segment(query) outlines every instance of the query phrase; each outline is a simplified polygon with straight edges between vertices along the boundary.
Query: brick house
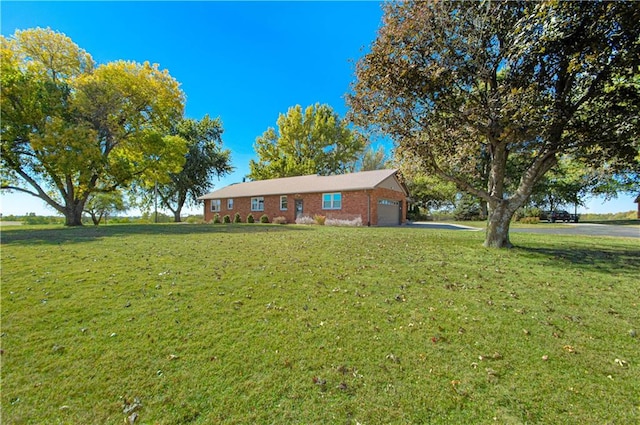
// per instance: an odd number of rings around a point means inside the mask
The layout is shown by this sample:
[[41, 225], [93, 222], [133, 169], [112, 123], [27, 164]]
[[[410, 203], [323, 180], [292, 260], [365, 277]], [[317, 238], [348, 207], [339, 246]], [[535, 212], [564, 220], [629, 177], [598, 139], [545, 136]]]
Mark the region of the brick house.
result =
[[197, 198], [204, 201], [204, 218], [208, 223], [217, 213], [221, 218], [228, 214], [233, 220], [234, 214], [239, 213], [243, 223], [250, 212], [258, 222], [262, 215], [268, 215], [270, 223], [276, 217], [284, 217], [288, 223], [294, 223], [298, 217], [321, 215], [329, 219], [355, 220], [359, 217], [364, 225], [398, 225], [406, 222], [408, 192], [406, 186], [398, 179], [397, 171], [388, 169], [329, 176], [311, 175], [248, 182], [234, 184]]
[[639, 195], [635, 198], [634, 202], [638, 204], [637, 207], [637, 218], [640, 219], [640, 195]]

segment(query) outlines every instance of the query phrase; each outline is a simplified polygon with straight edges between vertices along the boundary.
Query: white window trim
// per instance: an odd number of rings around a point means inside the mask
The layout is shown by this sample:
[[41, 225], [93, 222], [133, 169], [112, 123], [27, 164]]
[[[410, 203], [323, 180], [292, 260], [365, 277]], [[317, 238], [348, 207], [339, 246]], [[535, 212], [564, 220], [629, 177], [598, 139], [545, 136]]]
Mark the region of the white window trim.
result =
[[[281, 197], [280, 195], [280, 210], [283, 211], [287, 211], [288, 209], [288, 199], [286, 195], [282, 195]], [[283, 200], [285, 201], [286, 205], [283, 209]]]
[[[213, 212], [220, 212], [221, 204], [221, 203], [220, 199], [212, 199], [210, 202], [210, 211]], [[217, 208], [215, 209], [214, 210], [214, 205], [217, 205]]]
[[233, 198], [229, 198], [228, 200], [227, 198], [227, 210], [233, 210], [234, 205], [234, 201]]
[[252, 197], [251, 200], [251, 211], [260, 212], [260, 211], [264, 211], [264, 197]]
[[[322, 209], [325, 210], [341, 210], [342, 208], [342, 194], [339, 192], [334, 192], [332, 193], [323, 193], [322, 196]], [[324, 200], [327, 195], [331, 196], [330, 201], [330, 206], [328, 207], [325, 206], [325, 200]], [[337, 195], [341, 196], [340, 197], [340, 203], [338, 207], [336, 205], [336, 201], [335, 196]]]

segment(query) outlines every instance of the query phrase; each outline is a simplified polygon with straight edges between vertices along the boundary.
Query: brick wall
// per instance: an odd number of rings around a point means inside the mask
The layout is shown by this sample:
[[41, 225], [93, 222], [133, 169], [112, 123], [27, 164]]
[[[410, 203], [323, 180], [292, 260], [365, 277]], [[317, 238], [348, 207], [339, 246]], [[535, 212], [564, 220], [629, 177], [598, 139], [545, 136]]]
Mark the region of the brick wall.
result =
[[271, 223], [275, 217], [285, 217], [288, 223], [295, 223], [295, 200], [303, 200], [303, 215], [311, 217], [322, 215], [328, 218], [351, 220], [359, 216], [362, 220], [363, 225], [377, 225], [377, 213], [378, 199], [386, 199], [400, 201], [402, 206], [401, 221], [405, 224], [407, 204], [404, 194], [393, 190], [380, 188], [372, 190], [362, 191], [342, 192], [342, 208], [338, 210], [322, 210], [322, 193], [294, 194], [287, 195], [287, 211], [280, 210], [280, 195], [264, 196], [264, 211], [251, 211], [251, 198], [234, 198], [233, 210], [227, 209], [227, 199], [221, 199], [221, 208], [219, 212], [211, 212], [210, 207], [211, 200], [204, 200], [204, 217], [207, 222], [213, 220], [215, 213], [219, 214], [221, 219], [226, 215], [230, 216], [232, 221], [235, 214], [240, 213], [242, 223], [246, 222], [247, 214], [252, 213], [257, 223], [264, 213], [268, 216]]

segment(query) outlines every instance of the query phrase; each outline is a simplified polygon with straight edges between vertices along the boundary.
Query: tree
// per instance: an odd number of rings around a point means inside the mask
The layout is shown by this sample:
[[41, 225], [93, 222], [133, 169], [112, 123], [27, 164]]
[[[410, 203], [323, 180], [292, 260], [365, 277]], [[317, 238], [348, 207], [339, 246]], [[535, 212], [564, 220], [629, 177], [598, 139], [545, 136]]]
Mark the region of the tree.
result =
[[407, 186], [411, 195], [413, 202], [429, 211], [447, 207], [452, 207], [455, 205], [458, 191], [455, 185], [450, 182], [433, 175], [426, 175], [422, 174], [406, 180]]
[[254, 145], [259, 161], [250, 160], [250, 179], [257, 180], [312, 174], [326, 175], [343, 173], [356, 162], [365, 146], [365, 141], [362, 136], [349, 129], [347, 123], [343, 120], [327, 105], [308, 106], [303, 112], [301, 105], [289, 108], [287, 114], [280, 114], [277, 123], [277, 129], [269, 128], [257, 139]]
[[177, 126], [177, 135], [187, 141], [188, 151], [186, 155], [184, 166], [180, 172], [170, 174], [170, 181], [158, 187], [158, 193], [162, 201], [162, 204], [173, 212], [176, 223], [181, 221], [180, 213], [184, 205], [188, 203], [195, 203], [198, 197], [208, 192], [212, 186], [212, 178], [216, 176], [220, 177], [233, 171], [231, 164], [231, 154], [229, 150], [222, 150], [222, 141], [221, 137], [223, 130], [220, 119], [211, 119], [207, 114], [202, 120], [186, 119]]
[[20, 191], [40, 198], [64, 216], [66, 225], [81, 225], [86, 202], [93, 193], [112, 191], [133, 181], [165, 180], [168, 172], [177, 172], [183, 165], [186, 142], [177, 136], [165, 136], [183, 113], [184, 96], [177, 82], [165, 71], [159, 70], [157, 65], [118, 61], [96, 67], [90, 55], [76, 45], [66, 36], [48, 29], [31, 29], [17, 32], [10, 39], [1, 38], [1, 106], [2, 110], [1, 141], [2, 189]]
[[99, 225], [102, 219], [107, 217], [108, 214], [113, 214], [117, 212], [122, 212], [127, 210], [127, 206], [123, 198], [123, 194], [119, 191], [105, 192], [107, 193], [98, 192], [92, 193], [85, 205], [85, 212], [89, 214], [94, 225]]
[[[348, 96], [352, 120], [358, 125], [375, 128], [396, 139], [398, 155], [413, 155], [420, 159], [422, 169], [455, 183], [459, 189], [486, 201], [489, 207], [485, 247], [509, 247], [509, 225], [514, 212], [527, 201], [535, 185], [556, 163], [561, 154], [583, 157], [591, 153], [605, 159], [616, 155], [631, 163], [637, 154], [640, 89], [632, 84], [638, 73], [637, 41], [640, 33], [640, 8], [632, 2], [546, 2], [406, 2], [385, 4], [384, 23], [370, 51], [357, 64], [353, 93]], [[484, 162], [488, 171], [486, 187], [478, 187], [479, 172]]]
[[375, 150], [371, 147], [364, 151], [360, 163], [360, 171], [369, 171], [386, 169], [392, 166], [392, 162], [387, 156], [384, 146], [381, 145]]
[[558, 159], [558, 164], [535, 184], [531, 197], [531, 201], [534, 205], [554, 210], [563, 205], [584, 206], [586, 199], [592, 196], [602, 196], [606, 199], [615, 198], [620, 192], [634, 194], [640, 189], [640, 183], [636, 177], [632, 177], [631, 173], [621, 175], [620, 171], [613, 171], [608, 163], [593, 166], [582, 160], [577, 160], [571, 157], [565, 156]]

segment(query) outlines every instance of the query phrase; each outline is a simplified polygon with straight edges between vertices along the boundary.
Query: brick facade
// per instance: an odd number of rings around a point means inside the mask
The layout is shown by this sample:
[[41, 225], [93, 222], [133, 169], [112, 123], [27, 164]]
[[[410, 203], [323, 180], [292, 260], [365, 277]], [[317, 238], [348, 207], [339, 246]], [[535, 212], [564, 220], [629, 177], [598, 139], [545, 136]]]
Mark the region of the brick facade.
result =
[[321, 215], [331, 219], [339, 219], [352, 220], [358, 217], [362, 219], [363, 225], [378, 225], [378, 204], [379, 200], [399, 201], [400, 215], [400, 220], [403, 225], [406, 221], [407, 205], [405, 194], [392, 189], [382, 188], [375, 188], [370, 190], [352, 191], [346, 191], [340, 192], [342, 196], [342, 205], [340, 209], [326, 210], [322, 208], [322, 193], [287, 194], [287, 210], [280, 210], [280, 195], [273, 195], [263, 196], [264, 202], [264, 211], [251, 211], [251, 197], [233, 198], [233, 208], [228, 210], [227, 199], [220, 199], [220, 212], [211, 212], [211, 199], [204, 199], [204, 219], [208, 222], [213, 220], [215, 214], [219, 214], [222, 219], [225, 215], [229, 215], [232, 221], [236, 213], [240, 214], [242, 222], [246, 222], [247, 215], [251, 213], [257, 223], [265, 213], [271, 223], [275, 217], [285, 217], [287, 223], [295, 223], [296, 215], [296, 200], [302, 201], [303, 207], [302, 215], [310, 217]]

